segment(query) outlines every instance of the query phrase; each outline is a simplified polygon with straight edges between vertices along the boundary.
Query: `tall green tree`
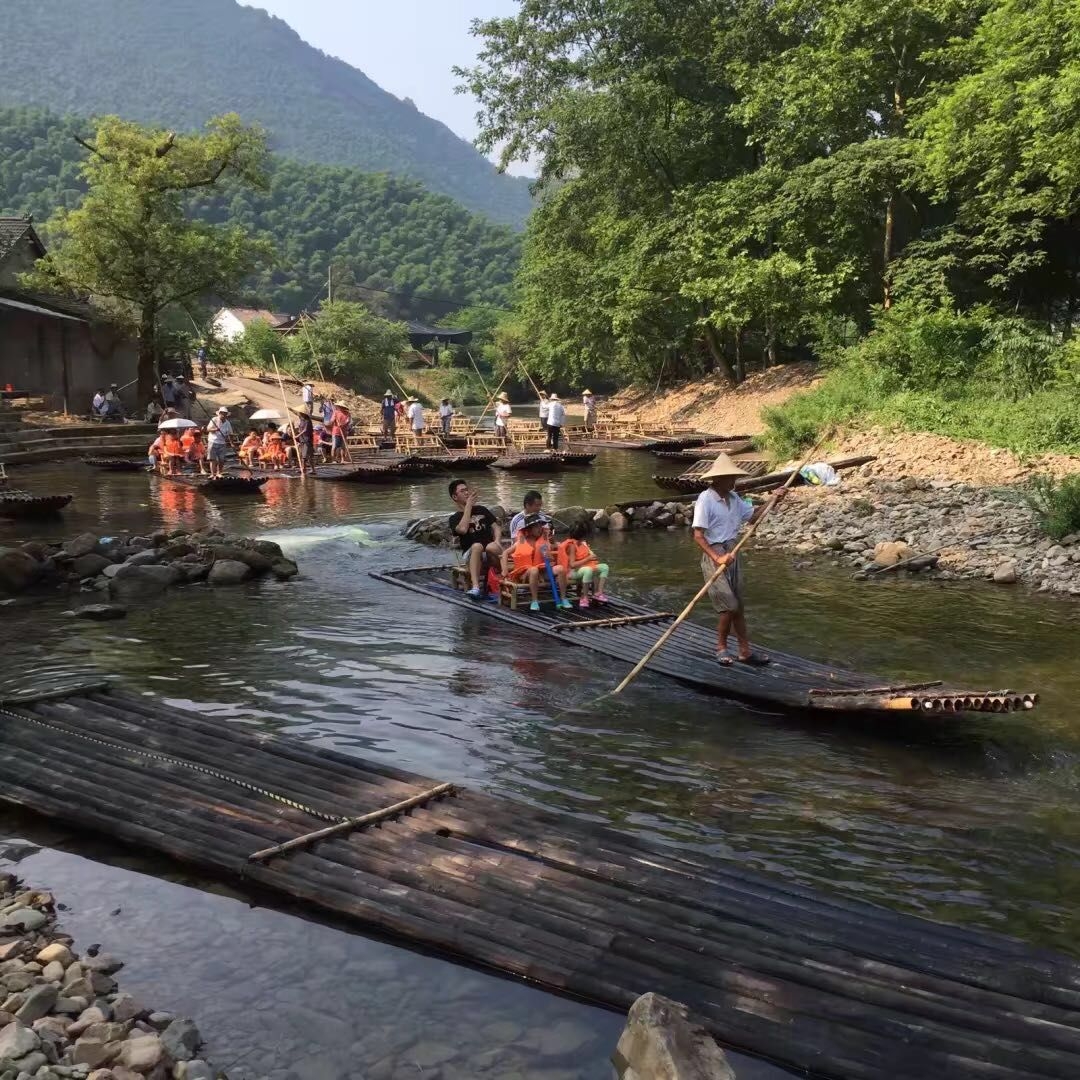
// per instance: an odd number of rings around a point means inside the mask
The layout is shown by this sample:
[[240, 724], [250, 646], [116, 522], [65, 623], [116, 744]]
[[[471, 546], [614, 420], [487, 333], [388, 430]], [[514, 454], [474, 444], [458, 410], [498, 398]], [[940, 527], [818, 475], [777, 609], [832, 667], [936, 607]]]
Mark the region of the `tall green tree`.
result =
[[30, 283], [41, 288], [92, 296], [129, 321], [139, 333], [138, 400], [147, 401], [154, 390], [159, 329], [163, 313], [175, 305], [234, 289], [271, 252], [268, 243], [253, 239], [244, 227], [215, 225], [194, 218], [189, 207], [192, 194], [232, 178], [257, 187], [264, 182], [265, 138], [259, 129], [244, 126], [234, 114], [212, 119], [202, 133], [185, 135], [146, 128], [112, 117], [101, 120], [93, 140], [79, 140], [88, 152], [81, 169], [87, 192], [77, 209], [59, 210], [46, 226], [54, 245], [32, 274]]

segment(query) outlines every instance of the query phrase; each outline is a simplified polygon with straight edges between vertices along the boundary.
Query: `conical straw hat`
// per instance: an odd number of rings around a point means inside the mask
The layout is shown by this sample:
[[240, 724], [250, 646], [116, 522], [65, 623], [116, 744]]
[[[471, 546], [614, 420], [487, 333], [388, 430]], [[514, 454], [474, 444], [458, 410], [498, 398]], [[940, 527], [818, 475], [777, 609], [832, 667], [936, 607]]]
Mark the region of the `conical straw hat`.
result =
[[721, 453], [717, 457], [711, 467], [700, 476], [705, 479], [726, 476], [744, 476], [748, 474], [737, 465], [735, 461], [726, 453]]

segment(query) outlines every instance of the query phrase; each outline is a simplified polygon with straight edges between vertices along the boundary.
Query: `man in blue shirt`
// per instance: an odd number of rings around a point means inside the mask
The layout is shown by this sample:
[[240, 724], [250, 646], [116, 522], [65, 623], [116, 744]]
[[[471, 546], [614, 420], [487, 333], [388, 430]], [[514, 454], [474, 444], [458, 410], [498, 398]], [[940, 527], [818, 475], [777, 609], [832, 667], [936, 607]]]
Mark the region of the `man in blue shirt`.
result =
[[[734, 490], [737, 478], [747, 474], [726, 454], [720, 454], [710, 469], [702, 475], [711, 482], [696, 500], [692, 525], [695, 542], [702, 551], [701, 566], [705, 581], [710, 582], [709, 595], [718, 616], [717, 661], [728, 667], [735, 661], [756, 666], [767, 664], [769, 658], [752, 650], [747, 631], [742, 590], [741, 570], [737, 556], [731, 554], [741, 529], [762, 515], [764, 507], [755, 508]], [[738, 652], [734, 657], [728, 649], [728, 638], [733, 628], [738, 642]], [[778, 502], [787, 494], [782, 489], [776, 496]], [[715, 576], [722, 567], [726, 573]]]
[[395, 436], [396, 426], [396, 410], [397, 400], [391, 390], [387, 389], [381, 402], [380, 409], [383, 436], [390, 437]]

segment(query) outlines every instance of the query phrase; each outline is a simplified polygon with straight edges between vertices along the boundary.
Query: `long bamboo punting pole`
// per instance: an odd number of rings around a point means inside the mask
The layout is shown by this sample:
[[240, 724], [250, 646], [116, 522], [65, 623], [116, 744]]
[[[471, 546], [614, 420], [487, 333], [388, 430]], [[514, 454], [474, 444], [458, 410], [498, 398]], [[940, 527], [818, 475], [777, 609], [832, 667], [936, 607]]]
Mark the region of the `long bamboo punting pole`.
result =
[[[714, 584], [727, 570], [727, 565], [719, 567], [645, 655], [611, 693], [619, 694], [635, 679], [689, 615], [696, 605]], [[742, 537], [729, 554], [730, 561], [734, 561], [743, 547], [748, 543], [762, 522], [770, 514], [784, 494], [801, 472], [812, 459], [829, 434], [827, 431], [812, 448], [801, 464], [793, 470], [784, 484], [772, 497], [759, 516], [745, 531]]]
[[512, 367], [504, 376], [494, 392], [489, 398], [484, 410], [476, 422], [477, 429], [484, 419], [499, 393], [513, 372]]
[[306, 483], [306, 472], [300, 459], [300, 452], [291, 410], [289, 406], [276, 356], [272, 353], [272, 358], [285, 412], [297, 459], [301, 482]]
[[250, 862], [258, 862], [295, 849], [307, 846], [327, 837], [336, 835], [382, 821], [446, 794], [452, 793], [455, 785], [444, 783], [389, 806], [303, 835], [277, 845], [257, 851], [248, 856]]

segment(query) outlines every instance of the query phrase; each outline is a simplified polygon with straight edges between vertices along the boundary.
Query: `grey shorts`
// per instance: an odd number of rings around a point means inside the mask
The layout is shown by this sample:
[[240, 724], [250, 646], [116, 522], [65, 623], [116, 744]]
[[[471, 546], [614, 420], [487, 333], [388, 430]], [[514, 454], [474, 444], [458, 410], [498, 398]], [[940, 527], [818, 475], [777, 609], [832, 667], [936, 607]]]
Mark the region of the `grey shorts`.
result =
[[[727, 613], [739, 610], [743, 606], [742, 593], [741, 570], [739, 559], [728, 566], [725, 573], [719, 576], [709, 588], [708, 594], [715, 611], [719, 613]], [[715, 562], [708, 556], [703, 553], [701, 559], [701, 569], [706, 582], [712, 578], [717, 569]], [[735, 545], [733, 544], [711, 544], [712, 550], [718, 554], [726, 553]]]
[[223, 442], [215, 442], [208, 447], [208, 458], [212, 461], [221, 463], [225, 461], [227, 448], [227, 444]]

